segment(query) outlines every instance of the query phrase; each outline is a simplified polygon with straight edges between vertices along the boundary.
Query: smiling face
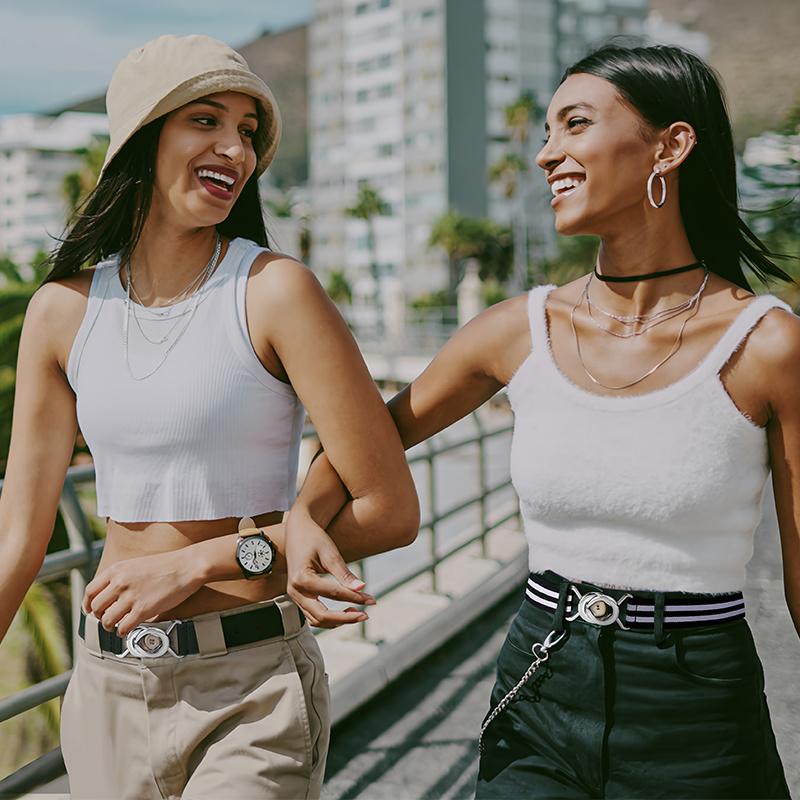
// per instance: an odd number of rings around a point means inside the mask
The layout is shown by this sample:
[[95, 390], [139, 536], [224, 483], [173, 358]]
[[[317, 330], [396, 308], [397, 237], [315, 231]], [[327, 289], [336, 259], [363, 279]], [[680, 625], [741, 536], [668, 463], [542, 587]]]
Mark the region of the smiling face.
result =
[[544, 170], [554, 196], [551, 204], [556, 214], [556, 230], [565, 235], [593, 234], [603, 237], [625, 232], [638, 223], [647, 206], [646, 183], [663, 145], [656, 131], [650, 131], [640, 115], [623, 100], [610, 82], [592, 75], [582, 73], [569, 76], [560, 86], [549, 106], [546, 123], [547, 141], [535, 160]]
[[257, 158], [252, 141], [258, 126], [256, 103], [252, 97], [236, 92], [226, 92], [207, 96], [188, 104], [167, 115], [159, 138], [152, 203], [150, 215], [157, 219], [174, 219], [176, 223], [191, 227], [215, 226], [226, 218], [247, 181], [255, 170]]

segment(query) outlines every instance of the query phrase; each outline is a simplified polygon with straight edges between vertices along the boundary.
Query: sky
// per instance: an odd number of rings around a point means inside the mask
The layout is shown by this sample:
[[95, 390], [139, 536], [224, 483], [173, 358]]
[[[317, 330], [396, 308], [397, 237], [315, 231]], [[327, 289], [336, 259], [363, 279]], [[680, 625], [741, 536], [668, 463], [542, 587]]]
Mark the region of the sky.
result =
[[136, 0], [0, 0], [0, 115], [27, 112], [50, 112], [103, 94], [115, 67], [129, 51], [162, 34], [171, 33], [181, 36], [196, 33], [209, 35], [235, 48], [258, 38], [265, 29], [275, 32], [310, 21], [314, 0]]

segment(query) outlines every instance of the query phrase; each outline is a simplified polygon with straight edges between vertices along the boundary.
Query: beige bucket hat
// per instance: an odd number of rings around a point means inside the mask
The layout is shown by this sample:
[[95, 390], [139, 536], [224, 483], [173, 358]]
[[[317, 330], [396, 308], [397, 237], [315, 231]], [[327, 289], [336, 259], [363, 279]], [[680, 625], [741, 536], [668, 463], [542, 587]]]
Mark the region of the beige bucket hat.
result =
[[106, 98], [110, 135], [110, 141], [101, 177], [114, 157], [134, 133], [150, 122], [194, 100], [214, 93], [236, 91], [253, 97], [260, 104], [263, 115], [256, 136], [255, 147], [259, 155], [255, 174], [262, 174], [274, 157], [281, 134], [281, 120], [278, 106], [268, 86], [252, 72], [243, 57], [224, 43], [203, 35], [192, 35], [180, 38], [170, 34], [159, 37], [132, 51], [119, 64], [111, 78]]

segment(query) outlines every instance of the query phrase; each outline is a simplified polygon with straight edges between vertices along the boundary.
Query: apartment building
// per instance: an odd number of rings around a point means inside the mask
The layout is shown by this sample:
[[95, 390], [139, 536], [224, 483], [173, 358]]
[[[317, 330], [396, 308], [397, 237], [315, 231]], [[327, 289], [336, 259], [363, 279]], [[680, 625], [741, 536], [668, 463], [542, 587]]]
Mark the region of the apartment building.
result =
[[26, 265], [41, 251], [49, 252], [55, 244], [54, 238], [64, 232], [66, 205], [62, 182], [67, 174], [81, 170], [83, 163], [81, 151], [108, 136], [108, 123], [105, 114], [66, 112], [56, 117], [32, 114], [11, 115], [0, 118], [0, 255], [9, 257], [19, 265]]
[[[524, 211], [532, 240], [546, 242], [552, 225], [544, 194], [531, 177], [519, 191], [525, 196], [506, 197], [502, 186], [488, 183], [488, 169], [509, 147], [504, 108], [526, 92], [532, 93], [540, 106], [545, 107], [566, 65], [581, 55], [591, 43], [616, 34], [640, 35], [647, 12], [647, 0], [317, 0], [309, 32], [309, 120], [311, 200], [315, 214], [312, 232], [312, 265], [322, 277], [334, 270], [344, 271], [365, 303], [374, 292], [366, 223], [345, 213], [356, 201], [359, 187], [367, 184], [377, 190], [388, 205], [388, 214], [373, 220], [380, 281], [394, 288], [401, 283], [407, 300], [445, 287], [447, 274], [443, 253], [427, 249], [432, 224], [450, 207], [470, 216], [488, 216], [509, 224]], [[524, 154], [531, 162], [536, 146], [529, 140]]]

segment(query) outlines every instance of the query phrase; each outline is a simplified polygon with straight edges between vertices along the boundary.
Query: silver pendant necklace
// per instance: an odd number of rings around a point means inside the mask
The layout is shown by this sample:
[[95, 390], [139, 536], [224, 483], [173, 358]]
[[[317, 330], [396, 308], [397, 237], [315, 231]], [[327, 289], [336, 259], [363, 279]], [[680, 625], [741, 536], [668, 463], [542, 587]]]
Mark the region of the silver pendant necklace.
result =
[[[595, 274], [591, 273], [583, 292], [583, 296], [587, 304], [587, 314], [589, 318], [598, 329], [612, 336], [625, 339], [642, 335], [652, 328], [676, 317], [688, 310], [698, 303], [708, 281], [708, 271], [705, 267], [703, 280], [699, 289], [693, 296], [679, 305], [649, 314], [619, 316], [606, 311], [592, 302], [589, 296], [589, 287]], [[621, 333], [613, 331], [598, 322], [593, 315], [592, 310], [595, 310], [607, 318], [615, 320], [624, 326], [630, 327], [636, 325], [644, 326], [631, 332]]]
[[[579, 338], [575, 324], [575, 313], [582, 301], [592, 277], [591, 274], [584, 290], [573, 307], [570, 316], [570, 320], [576, 347], [579, 362], [586, 376], [595, 384], [608, 390], [615, 391], [626, 389], [636, 385], [654, 373], [670, 359], [677, 352], [680, 347], [684, 330], [687, 324], [697, 313], [699, 309], [699, 300], [707, 280], [707, 272], [703, 283], [694, 303], [694, 307], [691, 312], [682, 323], [672, 349], [662, 360], [642, 375], [629, 383], [617, 386], [607, 385], [596, 378], [586, 367], [581, 350]], [[610, 333], [607, 329], [603, 329]]]
[[[125, 263], [126, 281], [125, 316], [123, 331], [123, 341], [124, 359], [127, 370], [132, 379], [136, 381], [144, 380], [156, 373], [182, 338], [189, 326], [199, 305], [203, 289], [216, 268], [221, 250], [221, 236], [217, 233], [216, 243], [214, 252], [210, 260], [198, 277], [200, 281], [192, 296], [191, 306], [181, 314], [177, 316], [175, 324], [171, 327], [166, 336], [159, 340], [151, 340], [144, 332], [138, 318], [132, 300], [132, 285], [129, 259]], [[134, 374], [130, 365], [129, 348], [129, 328], [132, 315], [145, 340], [151, 344], [158, 345], [165, 344], [182, 319], [186, 318], [185, 323], [153, 369], [140, 377]]]

